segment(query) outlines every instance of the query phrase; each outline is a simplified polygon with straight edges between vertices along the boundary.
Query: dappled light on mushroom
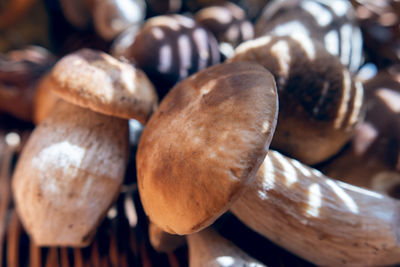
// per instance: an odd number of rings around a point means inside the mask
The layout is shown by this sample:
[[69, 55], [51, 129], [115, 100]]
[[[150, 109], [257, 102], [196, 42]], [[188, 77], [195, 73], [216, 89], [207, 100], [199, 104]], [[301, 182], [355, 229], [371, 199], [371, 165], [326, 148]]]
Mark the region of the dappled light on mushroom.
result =
[[[85, 153], [85, 149], [77, 145], [72, 144], [66, 140], [62, 142], [56, 143], [42, 149], [31, 161], [31, 168], [36, 169], [40, 172], [39, 178], [42, 186], [46, 187], [42, 193], [51, 194], [50, 198], [54, 197], [55, 202], [57, 200], [56, 196], [64, 190], [72, 180], [77, 178], [76, 177], [81, 167]], [[82, 196], [86, 196], [87, 192], [82, 190]], [[61, 176], [63, 179], [54, 179]], [[50, 161], [50, 165], [46, 163]], [[61, 205], [65, 203], [57, 203]]]
[[235, 263], [235, 261], [233, 257], [229, 256], [221, 256], [216, 259], [216, 262], [222, 266], [233, 266]]
[[307, 176], [311, 176], [311, 173], [309, 169], [307, 168], [302, 164], [298, 161], [294, 159], [291, 159], [291, 164], [300, 172], [301, 172], [302, 175]]
[[297, 35], [303, 37], [304, 41], [299, 43], [304, 45], [308, 58], [313, 59], [310, 47], [304, 36], [324, 45], [327, 51], [333, 55], [338, 56], [343, 65], [347, 66], [352, 73], [356, 73], [363, 61], [363, 44], [361, 31], [356, 20], [355, 11], [349, 1], [337, 0], [319, 1], [311, 0], [305, 1], [272, 1], [264, 10], [262, 14], [256, 21], [255, 26], [256, 37], [270, 34], [282, 36], [292, 36]]
[[357, 82], [355, 85], [356, 90], [352, 105], [350, 117], [346, 126], [347, 131], [352, 129], [354, 124], [355, 126], [359, 120], [360, 115], [363, 110], [364, 90], [362, 84]]
[[314, 183], [309, 186], [308, 197], [309, 197], [308, 206], [306, 212], [309, 215], [313, 217], [318, 217], [319, 215], [319, 210], [321, 206], [321, 199], [322, 199], [320, 187], [318, 184]]
[[333, 17], [331, 13], [328, 9], [321, 5], [315, 2], [309, 1], [304, 1], [299, 5], [305, 10], [311, 14], [316, 20], [319, 25], [323, 27], [328, 25], [333, 22]]
[[273, 189], [275, 185], [275, 176], [274, 172], [275, 172], [274, 166], [270, 158], [271, 157], [266, 157], [262, 166], [260, 167], [263, 168], [264, 168], [264, 172], [269, 174], [268, 177], [268, 179], [265, 179], [262, 184], [262, 190], [259, 190], [258, 193], [260, 198], [263, 199], [263, 200], [268, 198], [268, 191]]
[[273, 33], [279, 36], [285, 36], [290, 35], [293, 33], [297, 33], [307, 35], [309, 34], [308, 29], [299, 21], [292, 21], [285, 23], [278, 26], [272, 31]]
[[169, 73], [167, 72], [171, 71], [172, 65], [172, 49], [170, 45], [169, 44], [165, 44], [161, 46], [159, 50], [159, 60], [158, 64], [157, 69], [160, 73]]
[[335, 182], [338, 184], [344, 189], [370, 197], [378, 199], [383, 199], [384, 197], [385, 196], [381, 194], [374, 191], [369, 190], [356, 186], [354, 186], [350, 184], [338, 181]]
[[357, 205], [350, 195], [348, 194], [339, 186], [332, 180], [325, 180], [329, 187], [330, 186], [333, 191], [343, 202], [349, 210], [353, 213], [358, 214], [359, 210]]
[[[291, 60], [290, 49], [286, 41], [282, 40], [281, 40], [277, 42], [270, 48], [272, 53], [278, 60], [279, 65], [282, 78], [283, 79], [287, 79], [289, 75], [290, 66], [291, 64]], [[283, 83], [282, 81], [279, 83]]]
[[[360, 83], [351, 79], [351, 73], [340, 61], [338, 57], [331, 54], [326, 50], [322, 43], [306, 33], [305, 25], [297, 21], [289, 21], [289, 25], [294, 24], [301, 28], [305, 28], [303, 32], [299, 30], [288, 29], [290, 34], [285, 33], [284, 23], [273, 28], [269, 34], [243, 43], [237, 47], [233, 56], [228, 60], [229, 62], [252, 61], [262, 65], [274, 75], [277, 84], [280, 102], [277, 128], [271, 143], [271, 147], [306, 164], [313, 165], [328, 159], [335, 154], [348, 142], [355, 127], [362, 117], [363, 89]], [[282, 36], [277, 36], [274, 31], [282, 31]]]
[[181, 69], [180, 67], [180, 73], [179, 73], [181, 77], [187, 77], [189, 74], [188, 70], [193, 67], [192, 66], [192, 53], [190, 41], [189, 37], [186, 35], [180, 35], [178, 38], [177, 42], [179, 47], [179, 57]]
[[293, 184], [298, 181], [298, 178], [297, 173], [294, 167], [290, 163], [287, 158], [286, 158], [282, 155], [281, 154], [274, 151], [270, 151], [272, 152], [269, 152], [271, 157], [275, 158], [282, 167], [280, 170], [282, 175], [286, 178], [285, 179], [286, 186], [290, 187]]
[[[329, 266], [336, 266], [361, 264], [365, 266], [386, 265], [400, 262], [400, 245], [397, 232], [400, 202], [392, 198], [386, 197], [378, 193], [333, 180], [327, 177], [320, 172], [299, 162], [281, 155], [275, 151], [270, 151], [257, 173], [255, 181], [233, 205], [230, 210], [241, 221], [253, 230], [292, 252], [318, 265]], [[294, 174], [284, 169], [287, 164], [292, 165], [297, 177], [295, 182], [288, 184], [288, 175]], [[266, 167], [272, 163], [273, 167]]]
[[346, 116], [349, 109], [349, 105], [350, 97], [352, 90], [352, 83], [350, 74], [347, 69], [343, 69], [342, 73], [343, 77], [343, 91], [338, 110], [337, 116], [334, 122], [334, 126], [337, 130], [343, 127], [343, 124]]
[[324, 38], [325, 46], [330, 53], [334, 55], [338, 55], [339, 53], [339, 35], [337, 31], [335, 30], [331, 30], [326, 34]]
[[[37, 245], [44, 246], [86, 246], [92, 239], [100, 222], [107, 216], [115, 217], [116, 208], [109, 209], [120, 192], [128, 159], [129, 149], [129, 125], [128, 120], [134, 118], [145, 124], [157, 105], [157, 97], [152, 85], [143, 72], [102, 52], [88, 49], [83, 49], [62, 58], [53, 68], [49, 75], [49, 88], [57, 93], [60, 98], [43, 121], [35, 128], [19, 158], [14, 174], [12, 186], [17, 210], [25, 228]], [[135, 128], [131, 126], [133, 138], [137, 137]]]

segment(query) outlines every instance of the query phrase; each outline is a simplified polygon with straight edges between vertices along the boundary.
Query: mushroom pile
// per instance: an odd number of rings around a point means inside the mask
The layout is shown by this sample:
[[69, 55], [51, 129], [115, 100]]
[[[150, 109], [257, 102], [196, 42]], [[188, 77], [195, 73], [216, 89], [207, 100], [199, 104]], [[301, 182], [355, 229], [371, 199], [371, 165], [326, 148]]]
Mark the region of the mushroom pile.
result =
[[[61, 55], [32, 47], [0, 56], [0, 111], [37, 124], [20, 152], [11, 181], [1, 178], [0, 183], [11, 187], [16, 210], [24, 228], [37, 247], [85, 247], [91, 244], [101, 245], [95, 236], [107, 218], [115, 218], [123, 205], [129, 229], [145, 222], [144, 233], [156, 252], [168, 254], [186, 246], [189, 266], [268, 266], [268, 262], [222, 233], [233, 217], [239, 220], [243, 228], [317, 266], [376, 266], [400, 264], [400, 152], [400, 76], [397, 65], [377, 70], [375, 65], [366, 63], [372, 58], [363, 53], [363, 21], [361, 12], [371, 7], [370, 1], [325, 0], [217, 1], [190, 0], [186, 1], [100, 0], [71, 1], [59, 0], [58, 9], [70, 27], [76, 28], [78, 34], [94, 34], [103, 41], [93, 46], [84, 39], [69, 48], [62, 40], [58, 51], [69, 51]], [[8, 201], [0, 201], [0, 265], [2, 261], [2, 217], [10, 203], [9, 194], [0, 188]], [[130, 197], [131, 192], [138, 192], [137, 202]], [[11, 165], [11, 155], [5, 158], [4, 164]], [[120, 239], [130, 239], [122, 233]]]

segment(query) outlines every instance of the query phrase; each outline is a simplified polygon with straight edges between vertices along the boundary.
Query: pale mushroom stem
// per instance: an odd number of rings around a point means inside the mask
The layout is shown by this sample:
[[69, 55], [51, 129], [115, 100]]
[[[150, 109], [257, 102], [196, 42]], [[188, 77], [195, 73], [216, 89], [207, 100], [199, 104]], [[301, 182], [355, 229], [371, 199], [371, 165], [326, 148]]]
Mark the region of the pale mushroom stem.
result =
[[127, 163], [129, 142], [128, 135], [128, 120], [105, 115], [61, 101], [59, 101], [46, 119], [34, 130], [21, 155], [14, 173], [12, 184], [17, 210], [26, 229], [38, 246], [87, 246], [95, 232], [98, 225], [104, 217], [108, 209], [120, 191]]
[[400, 262], [400, 247], [399, 218], [400, 202], [392, 198], [367, 190], [328, 178], [318, 171], [306, 166], [295, 160], [286, 157], [275, 151], [270, 151], [258, 172], [254, 182], [236, 203], [231, 207], [231, 211], [244, 223], [255, 231], [292, 252], [318, 265], [327, 266], [341, 266], [346, 265], [369, 266], [394, 264]]
[[208, 228], [198, 232], [187, 236], [189, 248], [189, 263], [190, 267], [200, 267], [207, 266], [211, 267], [234, 266], [246, 266], [262, 267], [266, 266], [255, 259], [251, 257], [235, 245], [218, 234], [213, 229]]

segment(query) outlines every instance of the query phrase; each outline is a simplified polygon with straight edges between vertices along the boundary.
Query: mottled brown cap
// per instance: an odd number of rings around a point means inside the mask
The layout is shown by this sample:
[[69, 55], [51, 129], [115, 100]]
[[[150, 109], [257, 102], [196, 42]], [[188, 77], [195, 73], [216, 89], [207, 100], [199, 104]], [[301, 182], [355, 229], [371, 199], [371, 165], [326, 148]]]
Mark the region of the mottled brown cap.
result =
[[277, 82], [280, 103], [279, 122], [271, 146], [272, 147], [307, 164], [314, 164], [322, 161], [337, 153], [340, 149], [349, 139], [355, 127], [362, 117], [363, 89], [361, 84], [353, 81], [351, 74], [340, 62], [338, 58], [328, 53], [321, 44], [303, 34], [283, 37], [277, 36], [266, 36], [244, 43], [237, 48], [231, 61], [251, 61], [259, 63], [272, 72]]
[[102, 52], [88, 49], [83, 49], [68, 55], [61, 59], [53, 68], [50, 75], [51, 88], [61, 97], [65, 100], [77, 105], [91, 109], [95, 111], [109, 115], [128, 119], [133, 117], [144, 124], [157, 106], [157, 97], [154, 87], [143, 72], [135, 68], [131, 65], [120, 61]]
[[357, 24], [354, 10], [350, 2], [346, 0], [279, 0], [273, 1], [267, 5], [255, 24], [255, 37], [272, 34], [282, 36], [290, 35], [293, 33], [302, 33], [323, 44], [328, 52], [340, 58], [342, 64], [346, 66], [353, 72], [357, 72], [362, 62], [362, 48], [363, 44], [361, 31]]
[[209, 66], [214, 64], [219, 63], [220, 59], [217, 41], [213, 35], [203, 27], [198, 25], [192, 18], [179, 15], [166, 15], [151, 18], [145, 23], [136, 37], [133, 43], [122, 55], [127, 59], [132, 61], [136, 66], [144, 71], [155, 85], [159, 91], [160, 95], [165, 95], [176, 83], [192, 74]]
[[169, 233], [186, 234], [198, 231], [214, 222], [240, 195], [246, 184], [252, 180], [267, 152], [275, 127], [278, 107], [275, 80], [267, 70], [258, 64], [247, 62], [239, 62], [214, 66], [191, 76], [174, 87], [165, 98], [146, 126], [140, 141], [136, 158], [139, 190], [144, 209], [150, 220]]

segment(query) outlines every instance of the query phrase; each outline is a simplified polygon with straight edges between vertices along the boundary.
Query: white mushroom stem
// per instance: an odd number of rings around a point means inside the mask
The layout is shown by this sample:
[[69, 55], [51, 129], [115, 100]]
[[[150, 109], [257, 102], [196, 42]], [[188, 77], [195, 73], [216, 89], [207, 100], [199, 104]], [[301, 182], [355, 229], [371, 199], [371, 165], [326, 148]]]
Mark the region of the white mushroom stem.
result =
[[190, 267], [201, 267], [206, 266], [211, 267], [234, 266], [245, 266], [262, 267], [266, 266], [255, 259], [251, 257], [231, 242], [222, 237], [213, 230], [208, 228], [198, 232], [187, 236], [189, 248], [189, 261]]
[[184, 236], [176, 235], [171, 234], [164, 231], [159, 227], [153, 223], [151, 222], [150, 221], [149, 228], [149, 239], [152, 246], [157, 252], [164, 253], [168, 253], [173, 251], [185, 244], [186, 240]]
[[45, 121], [34, 130], [19, 159], [13, 178], [12, 184], [17, 210], [26, 229], [38, 246], [85, 246], [90, 242], [97, 226], [104, 217], [108, 209], [118, 194], [122, 183], [127, 162], [129, 142], [128, 135], [128, 121], [94, 112], [88, 109], [82, 108], [60, 100]]
[[341, 266], [345, 265], [362, 266], [388, 265], [400, 262], [400, 241], [399, 222], [400, 202], [392, 198], [370, 191], [328, 178], [318, 171], [274, 151], [270, 151], [259, 171], [254, 182], [236, 203], [231, 207], [231, 211], [244, 223], [255, 231], [292, 252], [318, 265], [327, 266]]

